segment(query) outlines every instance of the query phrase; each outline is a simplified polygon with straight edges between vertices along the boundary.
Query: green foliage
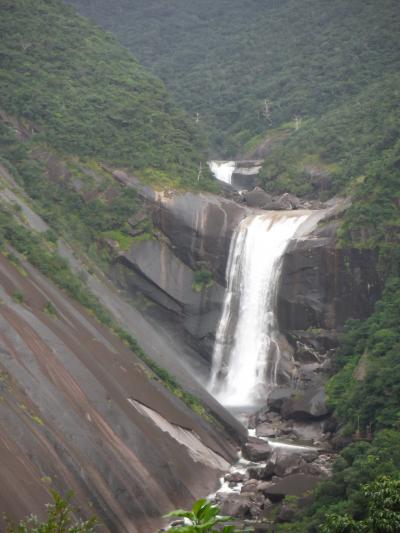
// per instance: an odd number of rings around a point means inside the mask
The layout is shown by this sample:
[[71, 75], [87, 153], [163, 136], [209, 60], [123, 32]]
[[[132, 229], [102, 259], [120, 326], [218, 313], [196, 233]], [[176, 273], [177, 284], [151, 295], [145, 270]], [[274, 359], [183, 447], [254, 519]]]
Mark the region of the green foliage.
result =
[[367, 501], [367, 505], [368, 509], [367, 516], [364, 520], [355, 520], [351, 517], [347, 515], [342, 516], [338, 515], [327, 515], [326, 523], [321, 527], [321, 533], [397, 533], [400, 529], [400, 480], [392, 479], [386, 476], [384, 476], [369, 484], [363, 486], [362, 492]]
[[[304, 118], [322, 116], [359, 94], [372, 83], [399, 69], [398, 39], [399, 13], [397, 0], [351, 0], [288, 0], [282, 1], [262, 0], [203, 0], [199, 2], [183, 0], [153, 0], [150, 7], [147, 0], [114, 0], [112, 10], [107, 0], [67, 0], [81, 11], [115, 33], [122, 43], [132, 50], [142, 62], [163, 79], [180, 104], [194, 116], [198, 111], [200, 118], [199, 123], [210, 135], [212, 148], [233, 154], [254, 136], [293, 120], [294, 114]], [[270, 101], [270, 115], [264, 115], [264, 100]]]
[[97, 519], [93, 517], [85, 521], [75, 519], [74, 515], [75, 511], [71, 505], [72, 494], [68, 494], [65, 499], [55, 491], [52, 491], [53, 502], [47, 506], [47, 518], [45, 522], [41, 522], [37, 517], [31, 516], [21, 521], [16, 525], [9, 524], [5, 533], [93, 533], [97, 528]]
[[387, 167], [389, 157], [393, 161], [399, 157], [398, 134], [400, 123], [400, 112], [397, 104], [400, 76], [395, 72], [390, 73], [362, 89], [356, 96], [350, 96], [347, 100], [330, 112], [303, 122], [299, 130], [292, 131], [280, 145], [274, 149], [267, 159], [260, 175], [266, 189], [272, 192], [283, 192], [288, 190], [299, 195], [312, 195], [322, 197], [346, 190], [350, 192], [361, 176], [375, 172], [384, 173], [383, 164]]
[[74, 183], [84, 183], [88, 181], [88, 168], [82, 169], [79, 165], [70, 164], [68, 170], [69, 179], [62, 179], [58, 176], [50, 177], [44, 163], [35, 159], [29, 143], [23, 143], [18, 139], [10, 126], [0, 122], [0, 152], [5, 163], [13, 169], [13, 174], [18, 180], [35, 203], [35, 209], [51, 227], [46, 233], [46, 238], [53, 243], [57, 242], [57, 234], [61, 234], [74, 241], [80, 242], [85, 248], [90, 250], [90, 245], [98, 240], [103, 232], [110, 231], [122, 232], [126, 224], [126, 220], [136, 212], [137, 208], [136, 194], [134, 189], [116, 185], [114, 181], [106, 178], [100, 174], [101, 183], [89, 184], [90, 188], [89, 192], [75, 190]]
[[[368, 320], [362, 323], [354, 322], [349, 324], [336, 362], [338, 367], [339, 371], [331, 380], [328, 386], [329, 401], [335, 409], [336, 415], [345, 422], [345, 429], [350, 433], [355, 431], [359, 424], [362, 429], [372, 422], [374, 430], [385, 428], [400, 427], [400, 333], [399, 329], [400, 319], [400, 277], [395, 277], [388, 282], [383, 298], [378, 304], [374, 313]], [[365, 379], [357, 379], [354, 371], [362, 356], [366, 369]]]
[[102, 237], [113, 240], [117, 243], [120, 250], [123, 251], [128, 251], [134, 241], [134, 238], [128, 234], [120, 230], [112, 230], [102, 233]]
[[[135, 0], [128, 5], [124, 0], [117, 0], [118, 9], [111, 9], [105, 0], [67, 0], [110, 30], [146, 64], [162, 77], [182, 105], [193, 114], [200, 113], [200, 124], [210, 134], [212, 151], [234, 154], [252, 149], [267, 138], [273, 145], [260, 174], [265, 189], [273, 193], [291, 192], [301, 196], [312, 196], [326, 199], [337, 193], [351, 195], [354, 203], [346, 215], [341, 234], [341, 243], [381, 248], [382, 265], [393, 265], [393, 244], [398, 242], [400, 231], [400, 216], [396, 199], [400, 194], [399, 162], [400, 155], [399, 142], [400, 120], [398, 97], [400, 56], [397, 42], [400, 15], [397, 0], [386, 0], [378, 5], [375, 0], [336, 0], [287, 0], [283, 2], [251, 0], [241, 2], [173, 0], [166, 5], [162, 0], [154, 0], [150, 8], [145, 0]], [[268, 116], [264, 115], [266, 99], [268, 103]], [[296, 128], [295, 116], [301, 119]]]
[[104, 32], [88, 21], [76, 15], [73, 10], [58, 0], [1, 0], [0, 34], [1, 38], [0, 107], [9, 115], [18, 117], [34, 143], [47, 143], [61, 154], [71, 154], [84, 160], [95, 159], [135, 170], [138, 174], [145, 173], [148, 180], [157, 185], [157, 172], [163, 172], [167, 187], [173, 182], [181, 187], [205, 188], [212, 181], [205, 177], [200, 184], [197, 180], [198, 167], [203, 158], [202, 141], [194, 122], [174, 104], [161, 81], [141, 67], [128, 51], [117, 44], [111, 35]]
[[199, 293], [206, 289], [211, 287], [213, 285], [214, 281], [212, 272], [203, 267], [194, 271], [194, 280], [192, 286], [194, 291]]
[[54, 305], [49, 301], [47, 301], [43, 309], [44, 312], [50, 316], [55, 317], [59, 316], [58, 315], [57, 311]]
[[231, 525], [221, 525], [233, 519], [229, 516], [219, 516], [220, 508], [205, 499], [199, 499], [194, 504], [191, 511], [187, 511], [179, 509], [168, 514], [165, 516], [170, 518], [175, 517], [183, 518], [190, 523], [186, 525], [174, 526], [168, 530], [175, 533], [194, 533], [198, 532], [207, 533], [240, 533], [236, 527]]
[[[400, 468], [400, 335], [399, 329], [400, 317], [400, 276], [394, 267], [383, 296], [370, 318], [364, 321], [351, 321], [347, 326], [336, 361], [336, 373], [329, 383], [327, 389], [329, 401], [341, 426], [341, 432], [358, 438], [358, 431], [364, 439], [372, 429], [373, 441], [359, 440], [344, 448], [334, 466], [332, 478], [322, 484], [315, 494], [315, 502], [302, 519], [291, 531], [318, 531], [327, 514], [334, 515], [327, 531], [352, 533], [357, 531], [380, 532], [397, 531], [397, 529], [383, 529], [362, 525], [361, 521], [369, 520], [367, 512], [370, 504], [362, 486], [367, 483], [372, 484], [382, 476], [390, 476], [397, 481]], [[357, 370], [361, 364], [364, 371], [360, 374]], [[400, 262], [394, 262], [398, 269]]]
[[17, 291], [13, 293], [13, 297], [14, 301], [21, 304], [23, 303], [25, 298], [24, 297], [23, 293], [19, 292], [21, 291]]

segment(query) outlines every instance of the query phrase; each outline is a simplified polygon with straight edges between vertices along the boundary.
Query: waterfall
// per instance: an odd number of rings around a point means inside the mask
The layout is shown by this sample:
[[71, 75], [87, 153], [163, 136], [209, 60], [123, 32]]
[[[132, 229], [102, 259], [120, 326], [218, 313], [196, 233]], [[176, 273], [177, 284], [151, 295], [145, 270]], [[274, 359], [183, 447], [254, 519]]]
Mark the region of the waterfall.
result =
[[209, 390], [222, 404], [233, 407], [253, 406], [265, 399], [270, 388], [276, 384], [281, 354], [279, 343], [279, 334], [275, 312], [278, 287], [283, 253], [299, 227], [308, 217], [310, 213], [304, 212], [271, 212], [246, 218], [239, 225], [232, 239], [226, 273], [227, 281], [227, 289], [221, 318], [217, 331]]
[[210, 161], [209, 166], [211, 171], [214, 175], [216, 179], [231, 185], [232, 175], [235, 170], [236, 166], [236, 161]]

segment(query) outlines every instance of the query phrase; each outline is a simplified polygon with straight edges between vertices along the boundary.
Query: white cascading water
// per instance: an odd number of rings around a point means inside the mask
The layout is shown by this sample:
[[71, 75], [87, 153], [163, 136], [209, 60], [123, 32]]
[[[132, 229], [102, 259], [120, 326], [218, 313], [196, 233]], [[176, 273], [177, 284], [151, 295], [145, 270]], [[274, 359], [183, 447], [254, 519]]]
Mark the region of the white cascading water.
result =
[[218, 180], [228, 184], [231, 184], [232, 179], [232, 175], [236, 167], [236, 161], [210, 161], [209, 166], [211, 171]]
[[222, 404], [231, 407], [253, 406], [265, 399], [269, 391], [277, 382], [277, 375], [281, 354], [278, 340], [279, 334], [275, 309], [283, 253], [299, 227], [308, 217], [310, 213], [304, 212], [271, 212], [246, 218], [240, 224], [232, 240], [226, 273], [228, 285], [221, 319], [217, 331], [209, 390]]

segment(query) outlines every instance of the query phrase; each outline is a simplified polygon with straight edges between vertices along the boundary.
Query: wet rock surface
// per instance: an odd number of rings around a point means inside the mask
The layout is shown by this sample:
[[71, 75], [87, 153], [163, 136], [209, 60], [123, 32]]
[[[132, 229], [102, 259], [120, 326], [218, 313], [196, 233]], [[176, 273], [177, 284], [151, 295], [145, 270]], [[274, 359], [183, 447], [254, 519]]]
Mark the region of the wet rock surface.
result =
[[293, 331], [315, 332], [318, 336], [318, 330], [336, 331], [341, 329], [349, 318], [363, 318], [369, 315], [382, 290], [382, 282], [377, 267], [377, 250], [345, 248], [338, 248], [336, 235], [338, 223], [334, 221], [323, 224], [306, 237], [290, 245], [284, 254], [280, 287], [278, 299], [278, 318], [281, 330], [289, 334]]
[[[287, 523], [293, 521], [300, 509], [312, 499], [312, 490], [323, 480], [330, 476], [331, 468], [335, 456], [328, 441], [331, 428], [327, 421], [313, 420], [306, 422], [295, 419], [284, 419], [281, 414], [266, 407], [249, 417], [250, 435], [247, 442], [242, 448], [242, 457], [225, 477], [223, 487], [215, 494], [215, 500], [222, 508], [222, 512], [229, 514], [238, 520], [240, 526], [251, 526], [256, 531], [272, 531], [275, 523]], [[258, 446], [257, 451], [261, 449], [261, 441], [268, 445], [268, 453], [255, 460], [256, 454], [249, 457], [248, 450]], [[285, 401], [292, 397], [292, 390], [276, 391], [275, 397]], [[264, 433], [273, 433], [280, 439], [260, 437]], [[300, 436], [308, 437], [307, 444]], [[254, 433], [259, 438], [253, 438]], [[293, 498], [288, 501], [287, 496]]]
[[269, 444], [265, 441], [254, 437], [250, 437], [246, 444], [244, 445], [243, 450], [243, 456], [247, 459], [255, 462], [264, 460], [269, 458], [272, 453], [272, 449]]

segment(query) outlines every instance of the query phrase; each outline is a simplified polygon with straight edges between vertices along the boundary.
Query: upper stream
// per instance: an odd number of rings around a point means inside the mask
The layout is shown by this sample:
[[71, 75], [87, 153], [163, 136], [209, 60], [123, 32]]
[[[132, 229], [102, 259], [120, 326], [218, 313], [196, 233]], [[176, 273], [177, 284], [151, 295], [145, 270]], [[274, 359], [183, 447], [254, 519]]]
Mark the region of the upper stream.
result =
[[236, 161], [210, 161], [209, 166], [211, 171], [218, 180], [228, 184], [231, 184], [232, 179], [232, 175], [235, 170], [236, 166]]

